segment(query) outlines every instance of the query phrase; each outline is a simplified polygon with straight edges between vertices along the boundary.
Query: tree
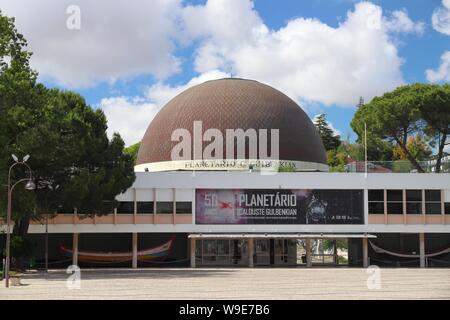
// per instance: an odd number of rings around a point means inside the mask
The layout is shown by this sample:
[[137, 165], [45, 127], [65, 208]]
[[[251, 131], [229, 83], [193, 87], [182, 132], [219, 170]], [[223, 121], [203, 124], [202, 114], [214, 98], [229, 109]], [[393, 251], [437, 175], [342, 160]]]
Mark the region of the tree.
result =
[[1, 147], [0, 154], [0, 181], [4, 182], [6, 178], [9, 158], [12, 150], [10, 149], [11, 141], [14, 137], [16, 132], [20, 131], [26, 119], [20, 119], [14, 118], [14, 108], [19, 108], [25, 106], [31, 106], [33, 101], [37, 100], [36, 93], [39, 89], [36, 85], [36, 81], [37, 73], [30, 68], [29, 64], [29, 60], [31, 53], [26, 50], [27, 43], [23, 36], [14, 28], [14, 19], [5, 16], [0, 12], [0, 117], [0, 143]]
[[29, 161], [37, 187], [34, 193], [34, 210], [30, 211], [30, 206], [20, 209], [21, 203], [26, 203], [31, 201], [23, 201], [24, 192], [14, 196], [15, 217], [17, 224], [14, 233], [21, 235], [26, 234], [30, 218], [39, 219], [43, 214], [56, 212], [59, 206], [66, 208], [76, 208], [79, 213], [88, 215], [111, 213], [115, 202], [115, 196], [130, 187], [135, 178], [133, 170], [133, 161], [131, 156], [124, 153], [124, 143], [118, 134], [114, 134], [110, 141], [106, 134], [107, 125], [105, 116], [101, 110], [94, 110], [86, 104], [82, 97], [74, 93], [52, 89], [44, 92], [44, 104], [37, 110], [20, 109], [33, 120], [15, 138], [11, 148], [20, 156], [30, 153], [31, 157]]
[[124, 153], [129, 155], [132, 157], [134, 165], [135, 163], [136, 165], [137, 155], [139, 150], [140, 144], [140, 142], [138, 142], [124, 149]]
[[380, 97], [376, 97], [369, 103], [359, 107], [351, 123], [352, 128], [358, 135], [361, 141], [364, 136], [364, 123], [366, 123], [368, 136], [374, 139], [381, 139], [393, 143], [400, 148], [405, 158], [409, 160], [416, 170], [423, 173], [424, 170], [418, 162], [408, 144], [409, 139], [420, 134], [424, 134], [424, 139], [432, 150], [434, 144], [430, 138], [433, 135], [439, 135], [440, 139], [436, 160], [436, 172], [439, 172], [441, 160], [444, 155], [443, 151], [450, 131], [450, 87], [447, 83], [441, 86], [434, 84], [414, 84], [397, 87], [394, 91], [386, 93]]
[[[423, 135], [419, 134], [414, 137], [413, 136], [409, 137], [407, 144], [407, 148], [411, 154], [416, 160], [421, 161], [428, 159], [432, 153], [432, 151], [425, 141]], [[408, 160], [403, 150], [397, 145], [393, 150], [393, 156], [394, 160]]]
[[326, 120], [326, 115], [324, 114], [319, 114], [314, 121], [314, 123], [318, 130], [320, 135], [321, 139], [326, 151], [335, 149], [341, 144], [340, 137], [339, 135], [335, 135], [333, 131]]
[[[115, 203], [115, 196], [131, 186], [135, 178], [132, 157], [124, 152], [124, 142], [117, 133], [109, 140], [106, 133], [107, 125], [106, 117], [101, 110], [93, 110], [80, 95], [72, 92], [46, 88], [41, 84], [36, 83], [36, 73], [30, 69], [28, 61], [31, 53], [25, 52], [26, 42], [14, 28], [14, 20], [0, 15], [0, 119], [0, 141], [2, 145], [0, 152], [0, 185], [6, 184], [7, 169], [12, 162], [11, 152], [22, 158], [26, 153], [32, 155], [28, 162], [32, 169], [37, 189], [33, 192], [26, 191], [22, 188], [16, 188], [13, 197], [13, 220], [15, 221], [14, 234], [23, 238], [27, 232], [30, 219], [41, 219], [43, 215], [55, 213], [60, 207], [71, 208], [76, 207], [79, 213], [92, 215], [110, 213]], [[0, 197], [0, 215], [5, 215], [6, 207], [6, 192], [1, 192]], [[27, 174], [18, 167], [14, 172], [14, 181]]]
[[381, 97], [376, 97], [369, 103], [359, 107], [351, 123], [351, 127], [359, 135], [359, 141], [364, 140], [365, 124], [367, 129], [367, 135], [374, 139], [381, 139], [396, 143], [402, 150], [407, 158], [419, 172], [423, 172], [423, 170], [417, 161], [413, 156], [407, 146], [408, 138], [420, 129], [420, 112], [417, 105], [418, 93], [409, 86], [402, 86], [391, 92], [386, 93]]
[[440, 172], [441, 168], [441, 162], [444, 155], [444, 150], [445, 146], [450, 144], [448, 137], [450, 134], [450, 85], [449, 83], [441, 85], [432, 84], [426, 85], [419, 108], [422, 116], [426, 123], [425, 132], [430, 136], [437, 137], [437, 150], [435, 172]]

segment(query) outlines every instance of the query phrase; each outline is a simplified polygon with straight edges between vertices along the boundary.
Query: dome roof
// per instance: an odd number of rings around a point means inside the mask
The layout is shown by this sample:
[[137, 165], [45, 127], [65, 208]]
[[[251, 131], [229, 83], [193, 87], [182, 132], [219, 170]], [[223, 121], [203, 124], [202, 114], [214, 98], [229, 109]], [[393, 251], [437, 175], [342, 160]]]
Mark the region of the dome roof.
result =
[[[279, 129], [279, 160], [285, 160], [317, 164], [326, 165], [326, 154], [318, 132], [311, 120], [297, 104], [283, 93], [269, 86], [256, 81], [234, 78], [223, 79], [208, 81], [185, 90], [167, 103], [158, 113], [148, 127], [141, 143], [137, 158], [137, 167], [141, 167], [145, 164], [171, 161], [171, 151], [178, 141], [171, 141], [172, 132], [176, 129], [181, 128], [187, 129], [193, 135], [193, 121], [202, 121], [203, 132], [210, 128], [219, 129], [224, 135], [226, 129], [268, 129]], [[202, 142], [204, 147], [211, 142]], [[224, 142], [224, 155], [226, 154]]]

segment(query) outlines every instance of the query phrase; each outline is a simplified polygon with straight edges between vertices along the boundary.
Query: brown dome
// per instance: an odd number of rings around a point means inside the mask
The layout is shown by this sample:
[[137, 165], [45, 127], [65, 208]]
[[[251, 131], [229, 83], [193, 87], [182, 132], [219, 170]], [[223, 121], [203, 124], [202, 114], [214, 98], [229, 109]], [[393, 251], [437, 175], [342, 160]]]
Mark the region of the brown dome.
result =
[[[189, 130], [192, 135], [194, 121], [203, 121], [203, 132], [209, 128], [216, 128], [225, 133], [225, 129], [268, 129], [279, 129], [279, 159], [322, 164], [326, 164], [326, 154], [318, 132], [310, 119], [302, 109], [291, 99], [279, 91], [267, 85], [251, 80], [230, 78], [208, 81], [185, 90], [167, 103], [158, 113], [148, 127], [141, 143], [137, 158], [137, 165], [159, 162], [171, 161], [171, 150], [178, 142], [171, 141], [172, 132], [179, 127]], [[204, 142], [204, 146], [210, 142]]]

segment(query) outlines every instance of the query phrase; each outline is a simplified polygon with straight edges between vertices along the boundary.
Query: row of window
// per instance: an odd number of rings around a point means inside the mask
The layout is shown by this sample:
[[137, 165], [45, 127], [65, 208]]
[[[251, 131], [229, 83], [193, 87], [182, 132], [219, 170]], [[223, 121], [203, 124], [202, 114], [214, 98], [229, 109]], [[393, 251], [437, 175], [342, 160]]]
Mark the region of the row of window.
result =
[[[164, 202], [156, 201], [156, 213], [161, 214], [172, 214], [174, 211], [173, 201]], [[154, 202], [151, 201], [147, 202], [143, 202], [137, 201], [137, 214], [154, 214]], [[130, 201], [128, 202], [119, 202], [117, 209], [117, 214], [134, 214], [134, 202]], [[176, 214], [192, 214], [192, 202], [176, 202]]]
[[[406, 199], [405, 200], [403, 190], [386, 190], [386, 200], [384, 190], [368, 190], [369, 211], [370, 214], [384, 214], [384, 205], [386, 201], [388, 215], [389, 214], [403, 214], [405, 202], [406, 204], [406, 214], [423, 214], [422, 209], [423, 211], [422, 203], [425, 202], [425, 214], [441, 214], [441, 190], [425, 190], [425, 195], [424, 200], [422, 190], [406, 190], [405, 195]], [[448, 201], [445, 205], [445, 214], [450, 214], [450, 204]]]

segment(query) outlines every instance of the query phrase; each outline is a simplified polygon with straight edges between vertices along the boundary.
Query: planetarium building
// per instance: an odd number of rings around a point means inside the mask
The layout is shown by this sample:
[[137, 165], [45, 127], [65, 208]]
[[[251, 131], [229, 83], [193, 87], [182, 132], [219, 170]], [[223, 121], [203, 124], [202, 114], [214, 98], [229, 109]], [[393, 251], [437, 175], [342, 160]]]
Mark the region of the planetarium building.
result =
[[[303, 110], [292, 100], [274, 88], [252, 80], [231, 78], [211, 81], [189, 88], [169, 101], [150, 123], [141, 143], [135, 168], [136, 180], [131, 188], [117, 197], [118, 205], [111, 214], [87, 218], [74, 212], [63, 212], [48, 220], [48, 240], [49, 264], [68, 263], [82, 266], [120, 266], [124, 267], [177, 266], [195, 267], [212, 266], [297, 266], [313, 267], [318, 265], [435, 267], [450, 265], [450, 174], [380, 171], [380, 166], [366, 163], [361, 171], [357, 163], [345, 173], [328, 172], [325, 150], [315, 126]], [[44, 258], [46, 225], [36, 221], [30, 227], [36, 253], [36, 264]]]

